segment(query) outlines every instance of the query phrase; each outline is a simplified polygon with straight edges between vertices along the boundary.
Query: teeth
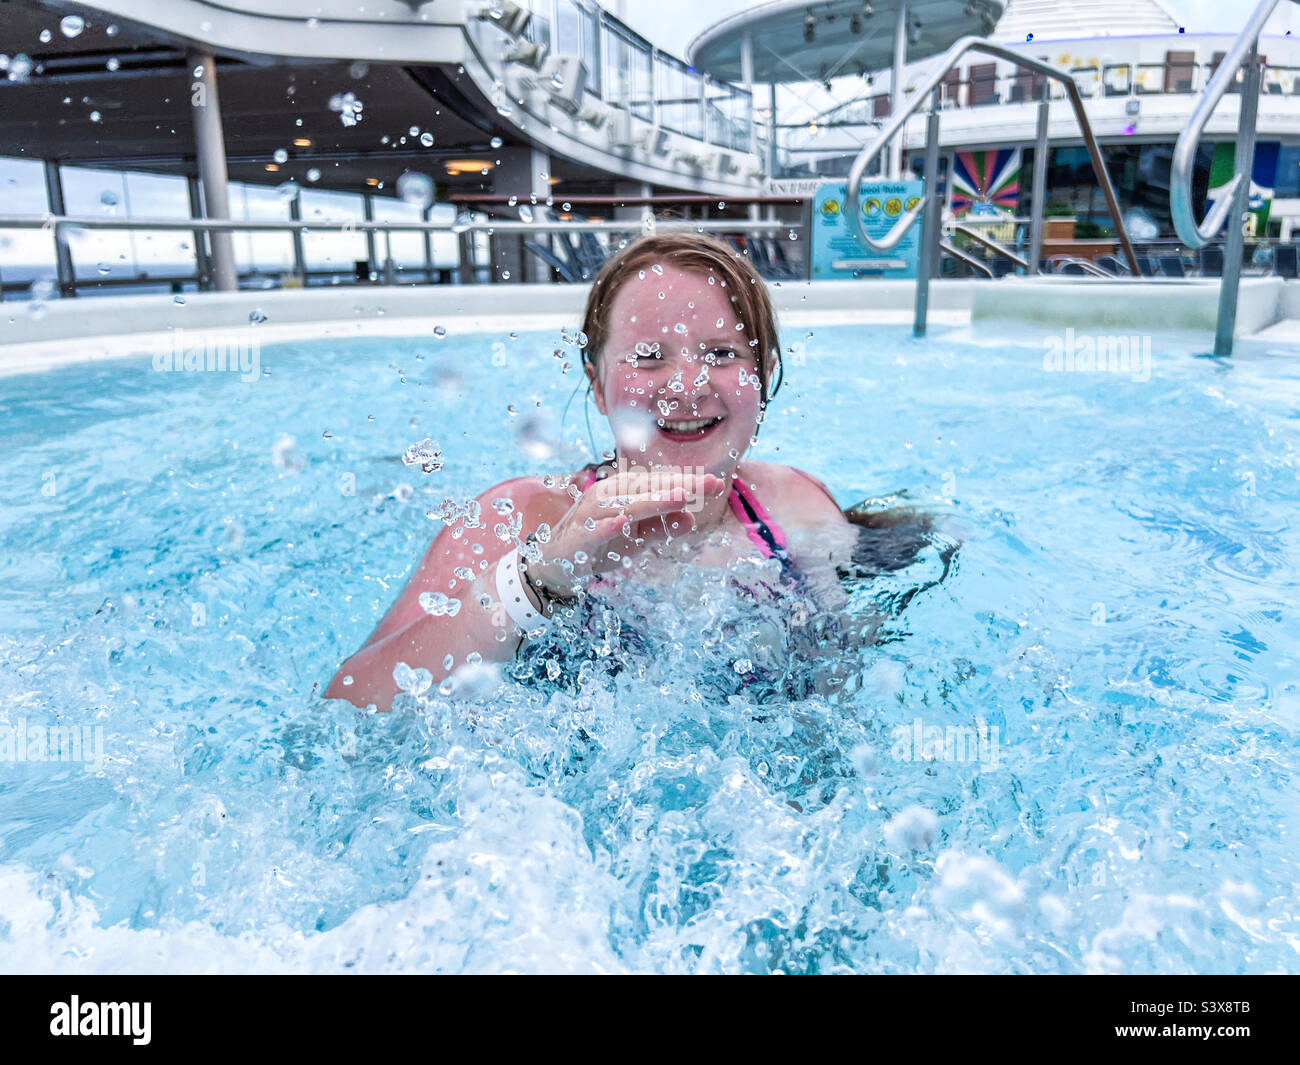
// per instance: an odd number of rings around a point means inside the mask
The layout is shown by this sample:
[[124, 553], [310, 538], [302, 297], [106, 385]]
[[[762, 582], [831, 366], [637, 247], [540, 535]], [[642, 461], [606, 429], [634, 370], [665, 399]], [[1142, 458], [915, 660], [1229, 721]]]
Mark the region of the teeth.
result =
[[716, 418], [687, 421], [669, 421], [665, 420], [662, 424], [664, 429], [671, 432], [693, 432], [707, 427], [717, 422]]

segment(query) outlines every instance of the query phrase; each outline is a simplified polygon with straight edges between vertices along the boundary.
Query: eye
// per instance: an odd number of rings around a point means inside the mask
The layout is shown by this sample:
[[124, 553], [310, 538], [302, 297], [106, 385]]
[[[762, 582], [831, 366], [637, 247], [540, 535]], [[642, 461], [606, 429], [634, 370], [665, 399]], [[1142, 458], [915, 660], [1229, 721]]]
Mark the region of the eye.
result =
[[720, 361], [738, 358], [739, 353], [731, 347], [719, 347], [711, 350], [708, 354], [713, 360]]

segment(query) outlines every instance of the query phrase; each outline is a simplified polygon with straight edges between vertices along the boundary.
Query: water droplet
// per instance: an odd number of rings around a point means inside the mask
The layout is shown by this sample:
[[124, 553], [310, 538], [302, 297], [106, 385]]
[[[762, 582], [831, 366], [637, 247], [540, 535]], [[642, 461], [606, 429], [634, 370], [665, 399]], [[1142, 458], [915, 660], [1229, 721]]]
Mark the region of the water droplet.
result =
[[286, 149], [280, 148], [273, 153], [273, 158], [276, 163], [282, 164], [288, 162], [288, 153]]
[[117, 71], [120, 67], [120, 59], [113, 57], [107, 61], [106, 66], [107, 70], [111, 72]]
[[259, 308], [254, 308], [249, 314], [248, 319], [250, 324], [257, 325], [266, 322], [268, 318], [264, 311]]
[[402, 459], [406, 466], [419, 465], [425, 474], [438, 472], [442, 467], [442, 455], [438, 444], [429, 438], [425, 438], [420, 441], [407, 447]]
[[84, 20], [81, 16], [73, 15], [68, 15], [63, 18], [60, 23], [60, 29], [64, 36], [71, 39], [76, 37], [84, 30], [85, 24]]
[[445, 337], [447, 332], [446, 327], [440, 325], [436, 325], [433, 330], [434, 335], [439, 338]]
[[97, 109], [90, 112], [89, 118], [92, 123], [99, 123], [103, 120], [101, 114]]
[[526, 223], [531, 223], [534, 218], [533, 209], [527, 205], [521, 205], [518, 210], [520, 220]]
[[422, 133], [419, 139], [422, 146], [427, 148], [433, 146], [434, 142], [434, 138], [432, 133], [426, 132]]
[[494, 149], [498, 149], [502, 147], [503, 143], [502, 139], [499, 137], [493, 137], [490, 141], [490, 146]]
[[309, 182], [318, 182], [321, 176], [321, 171], [317, 168], [312, 167], [306, 172], [306, 176]]
[[435, 195], [434, 182], [429, 175], [414, 171], [406, 171], [397, 179], [396, 188], [398, 195], [403, 201], [422, 208], [426, 207], [432, 203]]
[[48, 29], [42, 29], [38, 36], [41, 43], [49, 43], [52, 39], [52, 32]]

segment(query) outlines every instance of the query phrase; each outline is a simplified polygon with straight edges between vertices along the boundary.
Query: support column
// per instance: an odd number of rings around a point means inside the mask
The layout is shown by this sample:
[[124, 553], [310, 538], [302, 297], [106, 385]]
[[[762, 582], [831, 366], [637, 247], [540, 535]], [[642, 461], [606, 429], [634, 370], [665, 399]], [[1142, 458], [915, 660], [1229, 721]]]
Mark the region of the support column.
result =
[[[206, 48], [190, 49], [188, 60], [191, 76], [190, 92], [199, 170], [203, 193], [204, 217], [211, 220], [226, 220], [230, 218], [228, 194], [228, 174], [214, 58], [212, 51]], [[231, 232], [227, 231], [209, 231], [208, 238], [211, 255], [213, 287], [219, 291], [235, 291], [239, 286]]]
[[[53, 227], [52, 233], [55, 243], [57, 285], [61, 298], [71, 298], [76, 296], [75, 271], [66, 235], [62, 227]], [[62, 216], [66, 214], [59, 164], [52, 160], [45, 160], [44, 168], [48, 208], [53, 215]]]
[[[503, 205], [495, 209], [496, 216], [510, 220], [519, 220], [519, 207], [531, 206], [534, 220], [542, 221], [550, 214], [545, 200], [551, 193], [549, 182], [550, 164], [548, 153], [543, 150], [527, 146], [503, 152], [499, 164], [493, 171], [493, 190], [496, 194], [517, 197], [513, 207]], [[550, 249], [550, 240], [547, 234], [495, 234], [491, 237], [492, 257], [492, 281], [545, 282], [550, 280], [550, 267], [524, 248], [524, 239], [533, 240]]]
[[[894, 60], [891, 84], [891, 115], [897, 114], [904, 107], [903, 82], [906, 57], [909, 9], [907, 3], [900, 3], [895, 33]], [[896, 181], [901, 179], [902, 173], [902, 156], [906, 125], [900, 127], [896, 137], [890, 146], [888, 179]]]

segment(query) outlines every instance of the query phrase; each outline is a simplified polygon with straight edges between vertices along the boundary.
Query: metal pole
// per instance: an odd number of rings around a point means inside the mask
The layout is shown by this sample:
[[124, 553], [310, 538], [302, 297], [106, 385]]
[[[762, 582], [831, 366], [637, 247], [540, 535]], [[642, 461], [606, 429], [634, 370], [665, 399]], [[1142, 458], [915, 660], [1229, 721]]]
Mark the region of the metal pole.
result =
[[[53, 235], [55, 244], [57, 281], [61, 299], [76, 296], [75, 270], [66, 236], [59, 227], [54, 227]], [[48, 208], [53, 216], [62, 216], [65, 212], [65, 206], [59, 164], [52, 160], [45, 160], [44, 168]]]
[[391, 239], [391, 230], [384, 230], [385, 252], [385, 257], [383, 270], [384, 284], [390, 286], [396, 284], [396, 267], [392, 256]]
[[[423, 249], [426, 281], [434, 284], [435, 276], [435, 270], [431, 234], [426, 231], [423, 235]], [[422, 221], [427, 223], [430, 219], [432, 211], [432, 204], [423, 208], [421, 216]]]
[[[203, 230], [195, 229], [193, 233], [197, 286], [201, 292], [211, 289], [211, 264], [208, 256], [206, 235]], [[202, 218], [203, 211], [200, 187], [198, 178], [194, 176], [186, 177], [191, 217], [195, 219]]]
[[[374, 230], [367, 227], [365, 234], [367, 253], [368, 272], [372, 274], [377, 273], [376, 266], [377, 257]], [[362, 194], [363, 204], [363, 217], [366, 222], [374, 222], [373, 202], [371, 194], [367, 192]]]
[[[908, 5], [905, 0], [900, 4], [895, 32], [894, 61], [891, 84], [891, 114], [897, 114], [903, 105], [903, 89], [904, 67], [906, 60]], [[888, 179], [896, 181], [902, 177], [902, 155], [905, 127], [900, 127], [896, 138], [890, 147]]]
[[[189, 51], [188, 62], [192, 77], [190, 88], [193, 120], [204, 207], [204, 218], [229, 220], [228, 175], [214, 56], [210, 49], [196, 48]], [[238, 287], [238, 277], [231, 233], [212, 230], [209, 234], [211, 253], [213, 287], [219, 291], [235, 291]]]
[[1050, 111], [1049, 82], [1044, 77], [1040, 86], [1040, 99], [1038, 104], [1034, 164], [1031, 194], [1032, 202], [1030, 248], [1028, 273], [1032, 276], [1040, 273], [1042, 258], [1043, 228], [1049, 149], [1049, 115]]
[[1260, 82], [1260, 65], [1258, 59], [1258, 40], [1255, 40], [1247, 55], [1241, 101], [1235, 160], [1236, 173], [1242, 177], [1234, 191], [1232, 208], [1227, 217], [1227, 231], [1220, 291], [1214, 350], [1215, 356], [1227, 356], [1232, 354], [1244, 244], [1244, 217], [1249, 206], [1249, 194], [1253, 165]]
[[[306, 287], [306, 274], [303, 236], [301, 230], [295, 230], [291, 232], [294, 262], [294, 269], [302, 285]], [[299, 193], [290, 200], [289, 204], [290, 218], [295, 221], [301, 221], [301, 202]]]
[[939, 150], [940, 89], [936, 87], [932, 93], [930, 114], [927, 121], [924, 165], [925, 209], [923, 216], [915, 301], [914, 336], [923, 337], [927, 328], [929, 284], [938, 259], [938, 239], [941, 220], [941, 206], [939, 202], [938, 160]]

